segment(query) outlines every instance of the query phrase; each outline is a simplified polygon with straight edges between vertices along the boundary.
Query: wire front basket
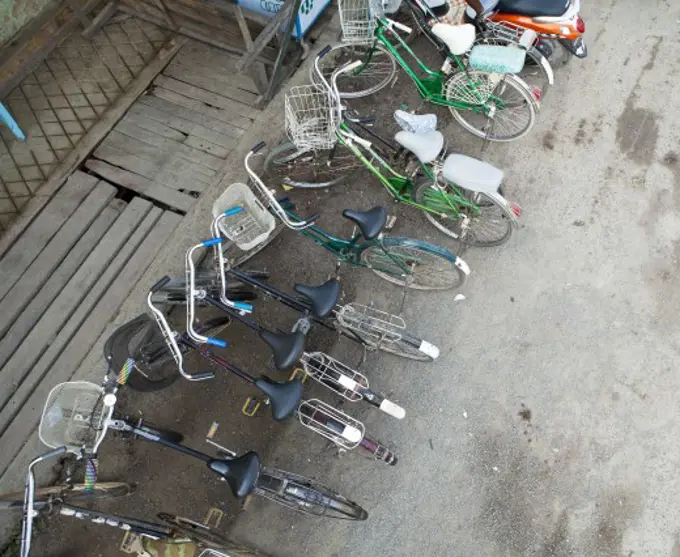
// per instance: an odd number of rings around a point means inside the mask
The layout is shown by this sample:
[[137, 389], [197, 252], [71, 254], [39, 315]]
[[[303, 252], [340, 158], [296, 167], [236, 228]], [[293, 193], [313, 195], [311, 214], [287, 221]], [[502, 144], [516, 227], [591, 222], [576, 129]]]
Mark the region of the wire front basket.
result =
[[342, 40], [344, 43], [359, 44], [371, 44], [374, 40], [375, 23], [376, 19], [384, 16], [384, 9], [382, 0], [339, 0], [339, 8], [342, 31]]
[[104, 396], [102, 387], [90, 382], [79, 381], [61, 383], [52, 389], [47, 399], [40, 422], [39, 431], [40, 438], [44, 444], [52, 448], [66, 446], [73, 452], [77, 452], [81, 449], [92, 450], [98, 443], [105, 432], [104, 424], [110, 416], [112, 408], [104, 406]]
[[285, 110], [286, 128], [288, 136], [298, 149], [304, 150], [309, 149], [331, 149], [337, 141], [336, 136], [337, 112], [328, 92], [320, 92], [314, 85], [292, 87], [285, 97]]
[[317, 399], [302, 400], [297, 412], [300, 422], [306, 427], [316, 432], [330, 440], [336, 445], [347, 450], [351, 450], [358, 446], [365, 434], [365, 428], [362, 423], [341, 411]]

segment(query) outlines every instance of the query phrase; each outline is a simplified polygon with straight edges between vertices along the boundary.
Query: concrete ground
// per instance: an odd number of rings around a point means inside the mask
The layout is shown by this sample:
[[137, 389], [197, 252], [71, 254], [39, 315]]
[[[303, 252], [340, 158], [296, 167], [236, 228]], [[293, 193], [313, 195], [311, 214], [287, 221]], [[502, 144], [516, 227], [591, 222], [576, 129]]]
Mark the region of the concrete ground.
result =
[[[443, 349], [440, 359], [430, 364], [411, 363], [386, 355], [370, 355], [362, 370], [376, 387], [407, 408], [403, 423], [366, 408], [349, 409], [376, 436], [391, 443], [401, 459], [395, 468], [350, 454], [337, 459], [325, 443], [294, 424], [274, 424], [264, 415], [249, 421], [237, 413], [247, 389], [231, 377], [219, 377], [209, 384], [179, 383], [152, 398], [129, 392], [124, 408], [142, 408], [151, 421], [189, 433], [188, 442], [198, 447], [212, 420], [221, 422], [220, 440], [234, 448], [260, 450], [266, 463], [320, 478], [362, 504], [371, 514], [364, 524], [305, 518], [265, 501], [253, 500], [231, 525], [230, 534], [276, 556], [352, 557], [383, 556], [680, 557], [680, 485], [675, 474], [679, 456], [675, 393], [680, 386], [671, 363], [680, 348], [677, 326], [680, 241], [680, 162], [677, 150], [680, 99], [674, 94], [680, 52], [676, 38], [680, 9], [663, 0], [644, 5], [625, 0], [583, 7], [590, 57], [559, 72], [532, 135], [518, 143], [490, 146], [486, 152], [441, 111], [437, 111], [453, 150], [483, 158], [506, 170], [506, 194], [523, 206], [522, 227], [508, 245], [496, 249], [467, 251], [463, 256], [473, 270], [462, 301], [454, 302], [454, 294], [409, 293], [403, 314], [411, 328]], [[111, 439], [105, 445], [103, 476], [140, 482], [139, 494], [115, 507], [139, 518], [159, 509], [198, 516], [214, 505], [233, 512], [237, 505], [201, 464], [140, 442]], [[308, 241], [288, 231], [247, 266], [272, 270], [272, 283], [284, 285], [297, 281], [321, 282], [333, 271], [333, 259]], [[36, 541], [37, 555], [118, 556], [119, 531], [54, 518]], [[366, 209], [389, 198], [364, 172], [347, 186], [306, 196], [293, 191], [304, 215], [323, 208], [323, 225], [332, 231], [350, 231], [337, 215], [346, 206]], [[343, 269], [345, 296], [398, 312], [402, 293], [368, 273]], [[231, 359], [250, 370], [267, 369], [264, 347], [250, 333], [235, 326], [228, 331]], [[392, 90], [357, 106], [383, 114], [403, 102], [416, 109], [419, 101], [402, 75]], [[397, 233], [435, 240], [457, 250], [417, 213], [398, 208]], [[332, 347], [333, 353], [355, 364], [361, 354], [344, 339]], [[295, 316], [263, 302], [264, 314], [278, 324], [291, 323]], [[322, 346], [334, 340], [315, 332]], [[380, 127], [395, 131], [387, 116]], [[181, 263], [180, 241], [175, 254]]]

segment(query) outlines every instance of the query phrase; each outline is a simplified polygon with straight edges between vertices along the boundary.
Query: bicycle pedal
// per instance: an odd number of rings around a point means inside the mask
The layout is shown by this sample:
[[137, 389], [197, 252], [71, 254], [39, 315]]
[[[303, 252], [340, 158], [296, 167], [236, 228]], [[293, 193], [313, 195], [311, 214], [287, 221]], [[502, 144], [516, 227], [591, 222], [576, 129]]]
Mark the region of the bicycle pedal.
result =
[[297, 367], [292, 372], [288, 379], [289, 382], [293, 381], [299, 376], [301, 376], [301, 383], [305, 384], [308, 379], [309, 379], [309, 375], [307, 374], [303, 368]]
[[210, 528], [218, 528], [224, 516], [224, 512], [217, 508], [213, 507], [209, 509], [209, 510], [203, 522], [204, 525]]
[[241, 410], [243, 415], [248, 417], [252, 417], [256, 415], [262, 403], [262, 401], [254, 397], [249, 396], [246, 400]]
[[390, 215], [392, 216], [388, 216], [385, 226], [386, 231], [387, 230], [391, 230], [394, 226], [396, 222], [397, 218], [395, 215]]

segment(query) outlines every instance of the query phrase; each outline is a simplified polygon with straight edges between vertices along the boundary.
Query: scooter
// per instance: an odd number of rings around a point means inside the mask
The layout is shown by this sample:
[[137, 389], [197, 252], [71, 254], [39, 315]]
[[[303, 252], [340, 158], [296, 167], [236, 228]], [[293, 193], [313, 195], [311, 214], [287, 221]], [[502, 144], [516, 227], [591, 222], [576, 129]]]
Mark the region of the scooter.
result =
[[[492, 26], [496, 24], [513, 28], [522, 28], [534, 30], [540, 39], [536, 47], [548, 60], [553, 67], [561, 67], [571, 60], [571, 55], [581, 58], [587, 58], [587, 47], [583, 37], [585, 30], [585, 23], [579, 14], [580, 8], [580, 0], [481, 0], [487, 15], [486, 22]], [[467, 7], [466, 15], [473, 20], [477, 16], [473, 8]]]

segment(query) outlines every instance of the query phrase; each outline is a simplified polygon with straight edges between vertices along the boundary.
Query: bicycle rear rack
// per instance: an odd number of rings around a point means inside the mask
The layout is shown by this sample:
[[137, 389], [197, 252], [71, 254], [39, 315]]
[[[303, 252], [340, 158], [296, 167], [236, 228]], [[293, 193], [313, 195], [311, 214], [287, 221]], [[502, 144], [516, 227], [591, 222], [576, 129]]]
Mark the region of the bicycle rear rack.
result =
[[378, 345], [397, 342], [401, 340], [402, 334], [406, 327], [405, 321], [399, 316], [382, 311], [369, 306], [356, 303], [349, 303], [336, 310], [336, 318], [341, 325], [360, 334], [368, 337], [373, 340]]
[[318, 382], [350, 401], [355, 402], [363, 399], [363, 395], [357, 389], [369, 387], [368, 379], [362, 374], [343, 363], [322, 352], [306, 353], [302, 354], [301, 361], [303, 365], [304, 372]]
[[363, 439], [365, 432], [365, 427], [362, 423], [348, 415], [317, 399], [309, 399], [301, 402], [298, 408], [297, 415], [302, 425], [330, 440], [339, 447], [346, 450], [351, 450], [357, 447]]

